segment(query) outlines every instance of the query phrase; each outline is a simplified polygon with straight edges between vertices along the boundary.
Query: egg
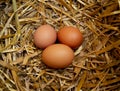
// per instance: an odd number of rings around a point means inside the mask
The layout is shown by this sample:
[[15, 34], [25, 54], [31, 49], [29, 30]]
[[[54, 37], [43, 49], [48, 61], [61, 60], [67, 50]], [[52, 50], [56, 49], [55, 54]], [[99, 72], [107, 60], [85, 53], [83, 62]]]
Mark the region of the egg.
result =
[[59, 42], [67, 45], [74, 49], [78, 48], [82, 43], [83, 41], [83, 36], [79, 29], [75, 27], [71, 26], [65, 26], [59, 30], [57, 34], [58, 38], [58, 40]]
[[45, 24], [46, 25], [42, 25], [39, 27], [37, 29], [33, 34], [34, 43], [36, 46], [37, 47], [43, 49], [47, 47], [52, 44], [54, 44], [57, 38], [57, 33], [53, 27], [51, 25]]
[[74, 53], [72, 49], [68, 46], [63, 44], [55, 44], [48, 46], [44, 51], [43, 49], [42, 55], [42, 59], [43, 63], [44, 63], [49, 67], [57, 69], [60, 68], [64, 68], [70, 65], [71, 64], [74, 57]]

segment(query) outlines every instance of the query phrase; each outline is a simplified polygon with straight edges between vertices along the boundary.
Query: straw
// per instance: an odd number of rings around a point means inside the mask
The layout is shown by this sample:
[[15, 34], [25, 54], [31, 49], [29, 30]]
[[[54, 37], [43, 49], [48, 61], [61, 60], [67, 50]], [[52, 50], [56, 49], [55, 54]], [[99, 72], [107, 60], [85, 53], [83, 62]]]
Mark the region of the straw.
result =
[[[2, 0], [0, 3], [0, 91], [119, 91], [120, 87], [120, 9], [120, 0], [11, 0], [13, 1], [7, 0]], [[41, 55], [43, 50], [38, 48], [34, 45], [33, 34], [37, 28], [43, 24], [49, 24], [54, 27], [57, 31], [64, 26], [73, 26], [78, 28], [83, 34], [84, 40], [82, 44], [74, 51], [75, 56], [72, 63], [67, 67], [63, 69], [52, 69], [47, 66], [42, 62]]]

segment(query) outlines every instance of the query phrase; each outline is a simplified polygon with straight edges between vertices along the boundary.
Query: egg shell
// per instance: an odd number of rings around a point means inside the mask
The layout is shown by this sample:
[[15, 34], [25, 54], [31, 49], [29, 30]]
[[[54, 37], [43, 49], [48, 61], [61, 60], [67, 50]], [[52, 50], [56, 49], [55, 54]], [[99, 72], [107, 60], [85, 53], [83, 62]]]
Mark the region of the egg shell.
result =
[[36, 47], [43, 49], [52, 44], [54, 44], [57, 38], [57, 33], [53, 27], [47, 24], [46, 25], [42, 25], [39, 27], [37, 29], [34, 33], [33, 35], [34, 41], [34, 45], [35, 43]]
[[52, 68], [56, 68], [56, 69], [60, 68], [64, 68], [70, 65], [71, 64], [74, 57], [74, 53], [72, 49], [68, 46], [63, 44], [54, 44], [50, 46], [45, 49], [42, 53], [42, 59], [43, 63], [44, 63], [48, 66]]
[[57, 34], [59, 42], [67, 45], [74, 49], [78, 48], [82, 43], [83, 41], [83, 36], [79, 29], [75, 27], [71, 26], [65, 26], [59, 30]]

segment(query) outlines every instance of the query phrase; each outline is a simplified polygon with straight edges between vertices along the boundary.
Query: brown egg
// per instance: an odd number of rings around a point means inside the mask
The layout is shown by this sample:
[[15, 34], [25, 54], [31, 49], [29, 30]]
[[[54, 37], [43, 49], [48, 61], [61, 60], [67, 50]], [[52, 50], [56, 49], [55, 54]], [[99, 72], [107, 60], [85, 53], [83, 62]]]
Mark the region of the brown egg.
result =
[[34, 44], [39, 48], [42, 48], [43, 49], [52, 44], [55, 43], [57, 36], [57, 34], [54, 28], [51, 26], [47, 24], [45, 25], [43, 25], [37, 28], [38, 29], [34, 32], [33, 36], [34, 40]]
[[57, 68], [55, 69], [60, 68], [64, 68], [70, 65], [71, 64], [74, 57], [74, 53], [72, 49], [66, 45], [62, 44], [54, 44], [50, 46], [45, 49], [42, 53], [42, 61], [48, 66], [52, 68]]
[[78, 28], [71, 26], [66, 26], [62, 28], [58, 31], [58, 38], [59, 42], [67, 45], [74, 49], [77, 48], [82, 44], [83, 40], [83, 36], [81, 32], [80, 32]]

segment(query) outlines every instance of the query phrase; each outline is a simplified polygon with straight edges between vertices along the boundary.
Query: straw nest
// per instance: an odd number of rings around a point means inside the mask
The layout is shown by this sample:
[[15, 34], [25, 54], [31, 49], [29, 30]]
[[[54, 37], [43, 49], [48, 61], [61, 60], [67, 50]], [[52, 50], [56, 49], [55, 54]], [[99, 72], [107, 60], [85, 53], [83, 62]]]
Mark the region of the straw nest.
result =
[[[0, 0], [0, 91], [120, 91], [120, 9], [120, 0], [16, 0]], [[78, 27], [84, 36], [84, 41], [82, 45], [75, 51], [75, 57], [72, 64], [68, 67], [64, 69], [51, 69], [41, 62], [41, 52], [43, 51], [35, 47], [33, 43], [33, 37], [32, 35], [36, 28], [43, 24], [49, 24], [53, 26], [57, 31], [65, 25]]]

